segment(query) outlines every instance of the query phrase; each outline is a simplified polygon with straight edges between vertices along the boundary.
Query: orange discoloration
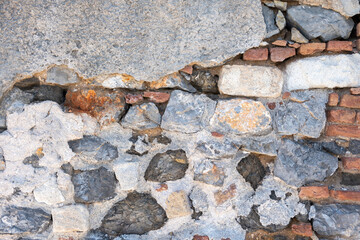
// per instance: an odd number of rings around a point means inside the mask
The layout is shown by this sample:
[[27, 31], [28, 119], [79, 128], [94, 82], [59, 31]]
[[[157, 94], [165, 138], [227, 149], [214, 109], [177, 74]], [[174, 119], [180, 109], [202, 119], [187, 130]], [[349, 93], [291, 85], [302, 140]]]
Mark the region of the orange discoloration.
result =
[[44, 156], [43, 149], [44, 148], [40, 147], [36, 150], [36, 155], [40, 158]]
[[168, 190], [168, 185], [164, 183], [163, 183], [159, 185], [161, 186], [155, 190], [158, 192], [160, 192]]
[[146, 83], [148, 84], [148, 88], [153, 89], [158, 89], [165, 88], [169, 87], [169, 79], [171, 78], [179, 82], [181, 82], [181, 78], [179, 74], [180, 73], [172, 73], [156, 81]]
[[236, 191], [236, 186], [235, 184], [231, 184], [227, 190], [223, 191], [220, 190], [214, 193], [214, 197], [217, 205], [220, 205], [227, 201], [228, 199], [233, 198], [235, 197]]

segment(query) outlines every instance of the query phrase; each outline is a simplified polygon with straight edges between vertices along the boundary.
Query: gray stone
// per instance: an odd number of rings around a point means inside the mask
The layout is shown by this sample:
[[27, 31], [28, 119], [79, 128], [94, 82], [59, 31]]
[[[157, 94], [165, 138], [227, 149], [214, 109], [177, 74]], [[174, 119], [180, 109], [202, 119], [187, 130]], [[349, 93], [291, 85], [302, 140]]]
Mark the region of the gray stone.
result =
[[70, 69], [65, 66], [54, 66], [47, 70], [47, 74], [46, 81], [47, 83], [63, 85], [67, 85], [77, 83], [79, 79], [76, 72], [74, 70]]
[[360, 71], [358, 67], [358, 63], [360, 60], [360, 54], [352, 54], [348, 55], [342, 54], [334, 55], [311, 57], [299, 59], [287, 64], [284, 74], [285, 89], [290, 91], [295, 90], [315, 88], [337, 88], [356, 87], [360, 86]]
[[51, 222], [51, 215], [47, 213], [41, 209], [37, 208], [32, 208], [12, 206], [8, 206], [3, 209], [1, 213], [0, 224], [0, 234], [8, 234], [31, 233], [40, 233], [46, 230], [50, 226]]
[[191, 192], [189, 196], [190, 199], [193, 207], [194, 207], [196, 211], [203, 212], [207, 211], [207, 210], [209, 206], [207, 198], [207, 194], [199, 187], [194, 187]]
[[171, 2], [160, 0], [133, 2], [124, 1], [116, 2], [101, 2], [95, 3], [89, 0], [83, 1], [59, 2], [55, 4], [43, 0], [39, 2], [32, 0], [25, 3], [20, 11], [17, 2], [7, 1], [2, 5], [0, 21], [3, 27], [0, 32], [2, 47], [0, 53], [0, 78], [4, 84], [0, 84], [0, 94], [9, 87], [16, 74], [30, 75], [50, 64], [67, 64], [86, 78], [105, 73], [119, 72], [129, 74], [140, 80], [155, 80], [164, 75], [178, 70], [192, 62], [206, 62], [212, 60], [217, 63], [243, 52], [252, 47], [258, 46], [265, 34], [265, 26], [261, 15], [260, 2], [256, 0], [232, 1], [215, 1], [197, 2], [191, 1]]
[[90, 227], [89, 220], [89, 212], [86, 206], [82, 205], [71, 205], [67, 206], [64, 206], [60, 208], [56, 208], [52, 209], [53, 225], [53, 232], [59, 233], [68, 232], [83, 232], [88, 231]]
[[310, 143], [315, 149], [319, 150], [323, 150], [329, 153], [336, 155], [345, 155], [346, 151], [346, 149], [345, 148], [340, 146], [334, 141], [330, 142], [310, 142]]
[[145, 180], [158, 182], [173, 181], [181, 178], [185, 176], [185, 173], [188, 167], [188, 160], [186, 154], [183, 150], [169, 150], [164, 153], [159, 153], [154, 156], [150, 162], [148, 167], [145, 173]]
[[228, 95], [238, 96], [257, 97], [279, 97], [282, 91], [283, 79], [282, 73], [277, 67], [263, 66], [239, 65], [224, 65], [221, 70], [219, 81], [218, 85], [220, 93]]
[[327, 238], [332, 237], [338, 237], [342, 239], [360, 239], [360, 210], [359, 205], [352, 205], [332, 204], [327, 205], [314, 205], [315, 211], [313, 218], [313, 228], [316, 233]]
[[300, 31], [293, 27], [291, 29], [291, 40], [296, 42], [299, 43], [307, 43], [310, 41], [303, 35], [302, 35]]
[[27, 165], [31, 165], [34, 168], [40, 168], [39, 162], [40, 160], [39, 156], [35, 154], [34, 154], [30, 156], [25, 158], [23, 161], [23, 163]]
[[134, 130], [141, 130], [159, 127], [161, 119], [161, 116], [157, 107], [154, 103], [144, 103], [144, 104], [133, 106], [131, 107], [121, 122], [122, 126], [126, 128], [130, 128]]
[[64, 196], [63, 195], [59, 189], [57, 184], [54, 179], [53, 179], [49, 181], [40, 186], [36, 187], [33, 192], [35, 200], [39, 202], [42, 202], [48, 205], [53, 205], [64, 202], [65, 200]]
[[331, 10], [324, 9], [320, 7], [303, 6], [295, 6], [288, 8], [287, 13], [287, 19], [290, 24], [300, 30], [304, 34], [306, 38], [310, 39], [319, 38], [324, 41], [328, 41], [340, 37], [344, 39], [349, 38], [351, 32], [354, 26], [354, 22], [351, 18], [347, 19], [340, 14]]
[[250, 154], [250, 155], [240, 160], [236, 168], [239, 173], [243, 176], [246, 181], [250, 183], [254, 190], [256, 190], [256, 189], [261, 182], [264, 177], [266, 173], [265, 169], [260, 160], [256, 155]]
[[277, 151], [281, 143], [280, 137], [276, 136], [274, 132], [271, 132], [270, 134], [263, 136], [255, 136], [244, 138], [239, 140], [239, 145], [241, 145], [241, 150], [261, 154], [273, 156], [277, 156]]
[[219, 100], [214, 114], [210, 121], [210, 130], [216, 132], [223, 134], [231, 134], [231, 133], [239, 135], [259, 135], [267, 133], [271, 130], [271, 118], [270, 114], [262, 103], [258, 101], [254, 101], [249, 99], [231, 99], [229, 100]]
[[6, 128], [6, 114], [8, 110], [11, 113], [15, 111], [22, 111], [23, 107], [25, 104], [29, 104], [34, 98], [33, 94], [26, 93], [21, 90], [15, 87], [12, 89], [5, 95], [0, 104], [0, 128]]
[[360, 154], [360, 140], [351, 140], [349, 144], [348, 150], [352, 153], [355, 154]]
[[162, 118], [161, 127], [166, 130], [172, 131], [176, 131], [186, 133], [192, 133], [197, 132], [201, 130], [208, 125], [211, 116], [213, 115], [216, 104], [216, 102], [212, 100], [205, 95], [196, 95], [184, 92], [179, 90], [172, 91], [172, 93], [164, 114]]
[[308, 146], [302, 145], [287, 139], [284, 139], [278, 153], [278, 157], [275, 162], [274, 175], [282, 179], [287, 183], [294, 186], [299, 187], [305, 184], [310, 183], [316, 181], [321, 181], [330, 176], [335, 172], [338, 167], [338, 159], [335, 157], [325, 152], [319, 151], [315, 149]]
[[317, 90], [312, 90], [310, 91], [306, 91], [292, 92], [290, 97], [291, 101], [290, 101], [278, 106], [276, 109], [274, 118], [277, 131], [280, 135], [294, 135], [301, 138], [303, 137], [318, 138], [325, 126], [326, 122], [326, 115], [325, 110], [328, 99], [328, 95], [327, 91]]
[[114, 164], [114, 165], [113, 169], [118, 180], [120, 184], [121, 189], [124, 190], [133, 190], [137, 187], [139, 176], [138, 170], [139, 166], [139, 162], [121, 162]]
[[22, 89], [25, 89], [40, 85], [40, 79], [37, 77], [32, 77], [23, 79], [22, 80], [15, 83], [14, 86], [15, 87]]
[[194, 166], [194, 179], [195, 181], [199, 181], [216, 186], [221, 186], [224, 184], [224, 180], [226, 176], [225, 173], [224, 168], [221, 163], [222, 162], [217, 162], [206, 159], [205, 159], [200, 162]]
[[342, 172], [341, 177], [341, 184], [344, 185], [351, 186], [355, 186], [360, 185], [360, 174], [354, 174], [350, 173]]
[[91, 232], [90, 230], [86, 236], [85, 236], [84, 240], [110, 240], [110, 238], [107, 234], [102, 232], [98, 230], [91, 230]]
[[277, 15], [276, 16], [276, 24], [280, 31], [281, 31], [285, 28], [286, 24], [286, 20], [285, 17], [281, 11], [278, 11]]
[[84, 153], [94, 157], [97, 161], [109, 161], [117, 158], [118, 156], [118, 152], [117, 148], [103, 139], [99, 137], [90, 135], [84, 135], [84, 137], [80, 139], [69, 141], [68, 143], [73, 152], [80, 154], [84, 154]]
[[190, 83], [190, 81], [186, 80], [180, 73], [176, 72], [171, 74], [170, 74], [163, 77], [156, 81], [148, 82], [146, 84], [147, 88], [151, 90], [163, 89], [167, 89], [171, 88], [180, 89], [189, 92], [196, 92], [196, 90]]
[[194, 69], [193, 72], [190, 77], [190, 81], [191, 83], [198, 91], [210, 93], [218, 93], [217, 82], [218, 84], [218, 76], [215, 76], [210, 72], [206, 70], [198, 69]]
[[111, 199], [115, 197], [116, 180], [114, 172], [108, 171], [105, 167], [101, 167], [94, 170], [75, 172], [72, 177], [72, 181], [74, 185], [75, 195], [74, 197], [76, 202], [85, 203], [91, 203], [98, 202]]
[[262, 12], [266, 26], [266, 33], [267, 31], [265, 38], [268, 38], [280, 32], [275, 23], [275, 14], [273, 10], [263, 5], [262, 6]]
[[34, 97], [33, 101], [47, 101], [45, 100], [53, 101], [59, 104], [60, 104], [64, 103], [65, 99], [65, 90], [62, 88], [58, 86], [44, 85], [39, 85], [41, 86], [36, 86], [24, 91], [33, 95]]
[[108, 212], [102, 221], [101, 230], [105, 233], [113, 237], [124, 234], [139, 234], [141, 235], [153, 230], [161, 228], [167, 220], [166, 214], [164, 210], [151, 195], [143, 193], [131, 192], [125, 199], [114, 204], [114, 205]]
[[300, 0], [299, 3], [302, 4], [310, 5], [315, 6], [320, 6], [327, 9], [331, 9], [338, 12], [343, 15], [347, 17], [351, 17], [357, 14], [359, 14], [360, 10], [359, 0]]
[[287, 9], [287, 2], [284, 2], [280, 0], [274, 0], [274, 4], [276, 8], [280, 9], [282, 11], [286, 11]]
[[1, 147], [0, 148], [0, 171], [4, 171], [6, 167], [6, 164], [5, 159], [3, 155], [3, 151]]
[[229, 158], [235, 156], [235, 155], [239, 149], [240, 146], [233, 142], [228, 139], [226, 139], [222, 142], [223, 141], [217, 141], [213, 140], [204, 142], [202, 140], [197, 143], [196, 149], [202, 153], [208, 158], [212, 159], [216, 159]]

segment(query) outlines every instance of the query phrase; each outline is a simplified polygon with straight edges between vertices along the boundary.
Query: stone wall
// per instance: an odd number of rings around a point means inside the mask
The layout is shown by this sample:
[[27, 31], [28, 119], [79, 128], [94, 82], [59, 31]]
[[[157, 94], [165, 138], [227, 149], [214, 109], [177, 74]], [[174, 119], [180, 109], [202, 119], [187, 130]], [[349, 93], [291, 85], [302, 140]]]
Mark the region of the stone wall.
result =
[[268, 239], [281, 240], [332, 239], [360, 239], [360, 69], [360, 47], [359, 0], [241, 1], [149, 1], [93, 1], [28, 1], [22, 4], [13, 0], [0, 5], [1, 42], [0, 75], [0, 239], [17, 239], [98, 240], [102, 239], [133, 240], [164, 239], [219, 240]]

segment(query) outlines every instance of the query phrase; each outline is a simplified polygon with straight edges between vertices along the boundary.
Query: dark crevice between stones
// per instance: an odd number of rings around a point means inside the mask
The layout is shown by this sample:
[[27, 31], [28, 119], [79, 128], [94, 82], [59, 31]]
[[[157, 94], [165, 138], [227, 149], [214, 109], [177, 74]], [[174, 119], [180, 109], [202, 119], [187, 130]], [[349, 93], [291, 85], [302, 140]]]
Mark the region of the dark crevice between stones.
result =
[[353, 173], [342, 172], [341, 175], [341, 183], [342, 185], [351, 186], [356, 186], [360, 185], [360, 175], [358, 172], [357, 174]]
[[188, 198], [190, 205], [190, 207], [192, 210], [191, 218], [195, 220], [199, 220], [200, 218], [203, 214], [203, 212], [201, 211], [196, 211], [195, 207], [194, 207], [192, 202], [193, 202], [191, 198], [190, 197]]
[[250, 154], [250, 155], [240, 160], [236, 168], [239, 173], [244, 177], [245, 181], [249, 182], [254, 190], [257, 188], [266, 174], [266, 170], [262, 164], [259, 158], [259, 157], [254, 154]]

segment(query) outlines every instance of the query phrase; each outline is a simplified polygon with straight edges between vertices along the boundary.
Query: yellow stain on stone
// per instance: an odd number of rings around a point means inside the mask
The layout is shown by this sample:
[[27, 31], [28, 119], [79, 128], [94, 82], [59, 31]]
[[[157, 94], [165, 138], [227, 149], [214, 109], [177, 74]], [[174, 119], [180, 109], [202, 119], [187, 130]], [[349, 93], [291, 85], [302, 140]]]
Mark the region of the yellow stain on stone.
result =
[[186, 160], [184, 159], [176, 158], [175, 161], [182, 164], [187, 164]]

